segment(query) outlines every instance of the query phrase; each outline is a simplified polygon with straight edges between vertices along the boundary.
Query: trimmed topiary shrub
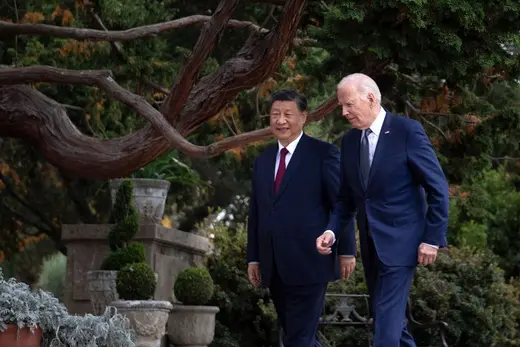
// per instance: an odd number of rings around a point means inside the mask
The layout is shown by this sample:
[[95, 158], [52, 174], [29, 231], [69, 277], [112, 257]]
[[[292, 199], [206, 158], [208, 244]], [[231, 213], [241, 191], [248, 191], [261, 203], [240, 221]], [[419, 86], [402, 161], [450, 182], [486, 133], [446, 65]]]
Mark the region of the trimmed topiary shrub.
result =
[[130, 242], [139, 230], [140, 222], [139, 214], [134, 205], [133, 188], [133, 182], [130, 180], [124, 180], [120, 185], [117, 191], [115, 204], [114, 204], [111, 216], [110, 221], [115, 224], [110, 231], [108, 237], [109, 246], [112, 252], [118, 250], [116, 249], [127, 247]]
[[118, 271], [127, 265], [135, 263], [140, 263], [146, 261], [145, 250], [143, 243], [132, 243], [127, 247], [118, 249], [107, 256], [101, 266], [101, 270], [114, 271]]
[[193, 267], [182, 270], [179, 274], [174, 285], [174, 292], [177, 299], [185, 305], [204, 305], [210, 300], [213, 295], [214, 289], [214, 283], [207, 269], [202, 267]]
[[124, 180], [118, 188], [115, 201], [110, 219], [110, 222], [115, 223], [108, 234], [108, 243], [111, 251], [104, 260], [100, 269], [107, 271], [119, 271], [128, 264], [144, 262], [146, 259], [145, 254], [144, 245], [140, 243], [135, 243], [129, 244], [139, 230], [140, 224], [140, 217], [138, 212], [134, 205], [133, 188], [133, 182], [130, 180]]
[[148, 300], [152, 298], [156, 290], [157, 282], [155, 275], [152, 269], [148, 264], [142, 262], [127, 265], [118, 272], [116, 282], [116, 290], [121, 300]]

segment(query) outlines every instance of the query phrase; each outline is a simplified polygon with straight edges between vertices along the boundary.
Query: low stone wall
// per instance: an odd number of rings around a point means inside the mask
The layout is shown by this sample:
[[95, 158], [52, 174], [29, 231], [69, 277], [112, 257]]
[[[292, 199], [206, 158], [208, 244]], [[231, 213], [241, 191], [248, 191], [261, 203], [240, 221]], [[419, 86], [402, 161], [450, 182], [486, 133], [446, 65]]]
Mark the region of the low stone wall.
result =
[[[187, 267], [203, 265], [205, 255], [212, 250], [212, 243], [206, 238], [198, 235], [164, 227], [157, 224], [142, 225], [133, 241], [144, 243], [148, 263], [158, 275], [158, 284], [154, 298], [156, 300], [171, 300], [173, 285], [179, 272]], [[63, 225], [62, 238], [67, 247], [67, 269], [66, 286], [63, 300], [70, 313], [84, 314], [92, 312], [86, 280], [86, 273], [90, 270], [98, 269], [109, 251], [107, 236], [112, 225], [108, 224], [95, 225], [85, 224]]]

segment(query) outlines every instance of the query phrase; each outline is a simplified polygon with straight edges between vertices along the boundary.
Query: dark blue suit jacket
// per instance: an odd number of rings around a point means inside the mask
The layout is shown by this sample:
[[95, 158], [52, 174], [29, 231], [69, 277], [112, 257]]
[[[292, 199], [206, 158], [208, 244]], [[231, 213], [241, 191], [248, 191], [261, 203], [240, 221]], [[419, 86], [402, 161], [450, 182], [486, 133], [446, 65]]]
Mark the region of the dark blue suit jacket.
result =
[[[277, 194], [274, 194], [275, 163], [278, 152], [277, 144], [266, 149], [255, 160], [252, 178], [252, 191], [248, 223], [248, 239], [247, 254], [248, 262], [260, 262], [263, 286], [269, 286], [273, 272], [273, 259], [284, 285], [305, 285], [328, 282], [338, 278], [337, 246], [333, 248], [333, 254], [326, 256], [320, 255], [316, 248], [316, 240], [325, 230], [334, 207], [339, 188], [339, 161], [340, 153], [336, 146], [313, 138], [303, 134], [290, 160]], [[351, 222], [348, 226], [352, 231], [347, 233], [351, 238], [343, 237], [342, 232], [336, 234], [341, 254], [352, 254], [355, 250], [355, 239], [354, 226]]]
[[357, 220], [360, 231], [360, 242], [362, 254], [366, 254], [367, 240], [366, 230], [370, 230], [379, 259], [387, 266], [415, 266], [417, 262], [417, 251], [421, 242], [445, 247], [449, 205], [448, 184], [429, 140], [421, 124], [414, 120], [386, 113], [371, 167], [368, 185], [364, 187], [359, 168], [359, 151], [362, 131], [355, 129], [348, 132], [342, 140], [341, 157], [341, 185], [338, 201], [328, 227], [333, 231], [341, 230], [357, 211]]

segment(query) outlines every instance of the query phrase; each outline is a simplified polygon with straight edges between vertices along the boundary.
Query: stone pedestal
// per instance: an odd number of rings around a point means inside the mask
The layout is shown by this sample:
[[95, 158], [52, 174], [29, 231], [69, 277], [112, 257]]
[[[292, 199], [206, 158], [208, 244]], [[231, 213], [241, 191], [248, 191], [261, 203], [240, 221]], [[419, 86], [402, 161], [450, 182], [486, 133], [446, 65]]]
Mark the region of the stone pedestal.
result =
[[[198, 235], [164, 227], [155, 223], [155, 225], [142, 225], [140, 230], [135, 237], [134, 241], [143, 243], [145, 247], [147, 260], [149, 264], [158, 276], [158, 283], [154, 299], [169, 301], [172, 296], [173, 286], [179, 272], [187, 267], [203, 265], [204, 257], [212, 249], [212, 245], [208, 239]], [[112, 225], [107, 224], [101, 225], [75, 224], [73, 225], [63, 225], [62, 238], [67, 247], [67, 275], [64, 296], [64, 303], [70, 312], [79, 314], [92, 313], [92, 306], [90, 302], [86, 277], [87, 270], [98, 269], [109, 251], [107, 236]]]

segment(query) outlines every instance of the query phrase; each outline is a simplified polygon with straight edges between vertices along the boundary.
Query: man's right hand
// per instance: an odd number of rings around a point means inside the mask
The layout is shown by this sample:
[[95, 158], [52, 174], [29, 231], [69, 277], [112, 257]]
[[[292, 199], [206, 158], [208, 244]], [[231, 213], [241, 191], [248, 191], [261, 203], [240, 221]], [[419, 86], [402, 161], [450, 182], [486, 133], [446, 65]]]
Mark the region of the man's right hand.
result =
[[327, 255], [332, 253], [332, 249], [331, 249], [333, 242], [333, 237], [332, 233], [326, 232], [319, 236], [316, 240], [316, 247], [319, 253], [323, 255]]
[[248, 277], [249, 281], [253, 286], [258, 287], [261, 285], [261, 281], [260, 264], [248, 264]]

